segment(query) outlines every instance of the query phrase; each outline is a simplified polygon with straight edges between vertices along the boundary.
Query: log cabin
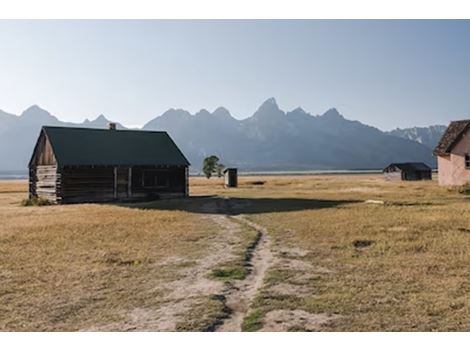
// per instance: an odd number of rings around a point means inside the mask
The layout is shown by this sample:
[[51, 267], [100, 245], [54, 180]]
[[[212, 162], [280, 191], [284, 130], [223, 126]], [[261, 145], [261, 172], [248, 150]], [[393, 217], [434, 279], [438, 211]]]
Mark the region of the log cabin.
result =
[[419, 162], [410, 162], [408, 163], [393, 163], [386, 167], [383, 171], [385, 179], [389, 181], [405, 181], [428, 180], [432, 180], [432, 169], [427, 165], [423, 163]]
[[116, 125], [111, 123], [109, 129], [74, 128], [44, 126], [42, 128], [29, 163], [29, 198], [42, 198], [54, 203], [108, 202], [117, 201], [137, 201], [188, 196], [188, 174], [189, 162], [177, 146], [166, 132], [126, 130], [116, 130]]

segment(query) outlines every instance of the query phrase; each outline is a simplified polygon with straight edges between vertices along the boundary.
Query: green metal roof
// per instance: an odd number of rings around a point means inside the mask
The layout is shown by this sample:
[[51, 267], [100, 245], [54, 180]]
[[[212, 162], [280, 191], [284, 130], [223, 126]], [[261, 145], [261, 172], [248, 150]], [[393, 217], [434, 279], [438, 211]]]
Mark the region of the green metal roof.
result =
[[126, 166], [151, 165], [188, 166], [189, 162], [171, 138], [166, 132], [146, 131], [79, 128], [43, 126], [43, 130], [50, 142], [58, 164], [61, 167], [65, 166], [96, 165], [118, 165]]

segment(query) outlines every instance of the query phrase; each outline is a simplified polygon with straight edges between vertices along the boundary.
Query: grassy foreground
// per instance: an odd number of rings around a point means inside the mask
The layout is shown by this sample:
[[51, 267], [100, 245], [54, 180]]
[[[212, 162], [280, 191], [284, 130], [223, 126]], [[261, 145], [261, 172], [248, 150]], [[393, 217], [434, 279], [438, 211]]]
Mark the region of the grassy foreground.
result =
[[[189, 311], [193, 307], [212, 300], [210, 295], [205, 296], [203, 290], [190, 294], [182, 292], [184, 298], [174, 295], [185, 288], [178, 285], [189, 287], [192, 283], [183, 280], [205, 275], [198, 272], [198, 263], [204, 260], [212, 248], [214, 240], [220, 229], [202, 216], [190, 212], [171, 210], [156, 211], [113, 205], [84, 205], [29, 207], [20, 206], [21, 200], [26, 197], [26, 184], [18, 182], [0, 182], [0, 331], [99, 330], [173, 330], [180, 320], [186, 321], [185, 317], [178, 312], [155, 325], [150, 322], [163, 316], [159, 310], [163, 305], [182, 305], [181, 312]], [[203, 314], [214, 314], [209, 307]], [[196, 323], [192, 325], [196, 329], [203, 328]]]
[[[219, 192], [227, 196], [253, 200], [243, 210], [254, 221], [267, 227], [274, 240], [274, 250], [277, 260], [268, 272], [264, 287], [254, 301], [252, 314], [246, 317], [247, 330], [258, 330], [269, 324], [270, 316], [283, 317], [278, 312], [303, 310], [310, 313], [311, 320], [326, 317], [309, 326], [304, 318], [288, 326], [288, 330], [379, 331], [455, 331], [468, 331], [470, 327], [470, 200], [454, 190], [439, 187], [435, 181], [412, 182], [385, 182], [381, 176], [350, 175], [346, 176], [253, 177], [244, 179], [239, 190], [224, 190]], [[200, 180], [199, 192], [210, 192], [210, 185]], [[254, 185], [255, 181], [264, 181], [264, 185]]]
[[[220, 180], [191, 179], [192, 199], [185, 201], [160, 201], [133, 207], [113, 205], [80, 205], [37, 207], [21, 207], [19, 202], [25, 197], [26, 183], [0, 181], [0, 330], [93, 330], [160, 329], [201, 330], [226, 314], [223, 297], [215, 295], [228, 279], [243, 279], [245, 273], [240, 261], [255, 234], [235, 229], [229, 238], [221, 235], [228, 232], [210, 222], [206, 217], [216, 211], [207, 206], [211, 199], [226, 199], [224, 211], [236, 215], [241, 214], [266, 228], [272, 238], [273, 262], [243, 324], [245, 330], [414, 331], [466, 331], [470, 329], [470, 199], [452, 190], [438, 187], [436, 181], [387, 183], [378, 175], [350, 175], [345, 176], [272, 176], [242, 177], [238, 189], [223, 189]], [[166, 314], [160, 309], [179, 306], [184, 307], [168, 325], [147, 325], [148, 321]], [[220, 258], [209, 258], [220, 251]], [[135, 325], [132, 319], [145, 322]]]

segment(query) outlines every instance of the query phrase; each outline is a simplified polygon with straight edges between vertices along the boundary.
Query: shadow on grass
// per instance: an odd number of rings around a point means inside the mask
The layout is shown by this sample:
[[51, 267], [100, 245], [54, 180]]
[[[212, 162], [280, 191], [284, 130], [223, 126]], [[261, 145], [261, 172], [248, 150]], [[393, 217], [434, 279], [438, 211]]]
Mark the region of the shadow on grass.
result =
[[161, 200], [143, 203], [119, 204], [121, 206], [140, 209], [179, 210], [204, 214], [224, 214], [228, 215], [251, 214], [278, 212], [300, 211], [301, 210], [330, 208], [346, 204], [357, 203], [355, 200], [328, 200], [295, 198], [246, 198], [234, 197], [226, 198], [215, 196], [193, 196], [183, 199], [177, 199]]

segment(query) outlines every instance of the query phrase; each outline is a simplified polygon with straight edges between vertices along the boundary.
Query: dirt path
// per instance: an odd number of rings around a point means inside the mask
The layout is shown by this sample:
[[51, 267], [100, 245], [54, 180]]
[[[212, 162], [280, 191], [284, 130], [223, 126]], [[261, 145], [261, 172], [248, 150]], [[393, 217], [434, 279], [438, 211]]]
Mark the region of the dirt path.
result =
[[263, 283], [265, 274], [272, 260], [272, 254], [270, 248], [270, 239], [267, 233], [266, 229], [257, 224], [250, 221], [241, 216], [236, 216], [235, 218], [258, 231], [261, 236], [256, 246], [253, 250], [251, 258], [249, 263], [251, 267], [250, 273], [245, 280], [236, 282], [230, 287], [226, 293], [226, 304], [231, 311], [230, 315], [216, 331], [241, 331], [242, 322], [249, 310], [250, 305]]
[[[225, 304], [230, 309], [230, 314], [215, 331], [241, 331], [242, 320], [249, 311], [250, 304], [263, 284], [264, 275], [272, 260], [269, 237], [265, 228], [246, 219], [241, 215], [230, 215], [232, 208], [238, 206], [228, 200], [218, 199], [203, 206], [208, 220], [218, 225], [221, 231], [211, 239], [211, 247], [206, 256], [195, 263], [177, 272], [178, 279], [163, 283], [159, 282], [154, 283], [155, 289], [164, 290], [163, 303], [158, 309], [144, 308], [138, 308], [122, 313], [125, 317], [123, 321], [102, 326], [95, 326], [88, 330], [121, 331], [175, 331], [177, 324], [182, 318], [201, 297], [211, 295], [223, 295], [226, 299]], [[244, 281], [234, 280], [234, 284], [228, 285], [220, 281], [209, 278], [208, 274], [213, 268], [234, 257], [232, 243], [241, 229], [241, 223], [245, 224], [259, 232], [259, 239], [253, 249], [248, 264], [250, 272]], [[186, 262], [185, 258], [171, 257], [159, 265], [171, 267], [181, 265]]]
[[[226, 288], [223, 282], [208, 278], [208, 274], [213, 268], [234, 257], [230, 243], [237, 235], [240, 230], [240, 224], [232, 220], [226, 215], [217, 213], [224, 204], [212, 203], [205, 204], [205, 211], [210, 214], [205, 215], [206, 219], [220, 226], [220, 232], [211, 238], [211, 245], [205, 256], [192, 265], [176, 272], [177, 279], [165, 282], [159, 282], [153, 283], [155, 290], [164, 290], [165, 294], [162, 298], [163, 303], [157, 310], [149, 308], [137, 308], [122, 313], [125, 318], [121, 322], [99, 326], [95, 326], [85, 330], [118, 331], [175, 331], [176, 327], [182, 316], [189, 311], [199, 298], [203, 296], [224, 294]], [[157, 265], [169, 267], [183, 265], [188, 261], [184, 257], [170, 257], [165, 261]]]

